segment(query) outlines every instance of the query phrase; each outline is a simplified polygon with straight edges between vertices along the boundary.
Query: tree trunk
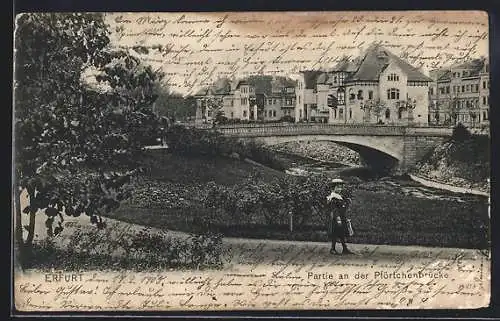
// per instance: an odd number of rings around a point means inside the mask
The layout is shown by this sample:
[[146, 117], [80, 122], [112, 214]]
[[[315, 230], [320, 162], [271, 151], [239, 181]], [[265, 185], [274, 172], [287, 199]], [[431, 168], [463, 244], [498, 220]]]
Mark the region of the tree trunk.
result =
[[[31, 250], [32, 242], [33, 244], [35, 225], [35, 219], [36, 211], [32, 210], [30, 210], [29, 216], [28, 235], [26, 240], [24, 244], [24, 248], [27, 250]], [[30, 193], [29, 195], [30, 203], [31, 204], [34, 198], [34, 193]]]
[[16, 267], [23, 266], [24, 250], [23, 234], [22, 219], [21, 205], [20, 201], [21, 191], [16, 188], [14, 199], [15, 221], [15, 236], [14, 259], [14, 266]]

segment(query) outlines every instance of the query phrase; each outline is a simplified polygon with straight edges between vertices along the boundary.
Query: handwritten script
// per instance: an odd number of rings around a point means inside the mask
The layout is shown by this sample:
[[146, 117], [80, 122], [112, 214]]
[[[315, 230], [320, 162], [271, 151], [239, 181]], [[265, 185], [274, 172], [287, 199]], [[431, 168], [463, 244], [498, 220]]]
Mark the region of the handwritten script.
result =
[[375, 246], [355, 247], [359, 255], [349, 256], [338, 256], [329, 254], [327, 244], [306, 243], [299, 246], [285, 242], [241, 241], [228, 239], [227, 244], [231, 249], [231, 257], [222, 270], [197, 270], [154, 272], [146, 273], [84, 271], [80, 272], [56, 271], [34, 271], [17, 275], [15, 284], [16, 290], [15, 300], [17, 309], [26, 311], [165, 310], [284, 309], [371, 309], [386, 308], [397, 309], [442, 308], [471, 308], [485, 306], [489, 303], [490, 276], [490, 262], [483, 254], [473, 250], [411, 248]]
[[416, 67], [428, 70], [488, 55], [488, 23], [486, 12], [300, 12], [246, 12], [242, 13], [114, 13], [106, 16], [113, 30], [112, 39], [114, 46], [130, 49], [141, 55], [148, 63], [165, 72], [167, 84], [174, 90], [189, 94], [221, 77], [238, 77], [254, 74], [282, 74], [289, 75], [304, 70], [331, 68], [343, 57], [355, 58], [372, 43], [379, 43]]

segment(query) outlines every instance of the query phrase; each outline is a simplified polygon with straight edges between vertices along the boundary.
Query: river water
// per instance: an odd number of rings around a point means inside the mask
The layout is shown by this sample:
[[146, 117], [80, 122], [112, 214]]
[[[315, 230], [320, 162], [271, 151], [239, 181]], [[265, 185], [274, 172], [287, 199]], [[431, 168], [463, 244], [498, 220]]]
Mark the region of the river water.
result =
[[463, 194], [427, 187], [404, 176], [394, 177], [380, 176], [376, 173], [365, 167], [348, 165], [339, 163], [326, 162], [310, 159], [282, 152], [278, 152], [279, 157], [285, 163], [287, 168], [286, 173], [299, 176], [305, 176], [321, 174], [331, 177], [338, 177], [357, 186], [356, 188], [367, 189], [381, 193], [388, 193], [386, 192], [401, 194], [407, 197], [412, 198], [432, 200], [454, 201], [461, 203], [471, 202], [488, 203], [488, 199], [482, 196]]

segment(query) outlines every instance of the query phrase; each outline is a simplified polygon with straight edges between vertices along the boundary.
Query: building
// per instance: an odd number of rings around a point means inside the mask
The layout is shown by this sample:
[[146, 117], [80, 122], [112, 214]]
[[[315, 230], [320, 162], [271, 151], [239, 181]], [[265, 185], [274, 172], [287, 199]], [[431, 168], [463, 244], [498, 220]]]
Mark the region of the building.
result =
[[430, 74], [433, 81], [429, 88], [429, 123], [435, 125], [453, 125], [461, 123], [468, 127], [472, 127], [484, 125], [489, 125], [489, 62], [484, 58], [471, 60], [467, 62], [436, 70], [431, 71]]
[[255, 88], [243, 80], [239, 81], [232, 81], [226, 78], [217, 80], [213, 85], [201, 89], [194, 95], [196, 100], [197, 108], [196, 120], [199, 122], [209, 122], [213, 120], [215, 112], [220, 112], [220, 116], [232, 119], [249, 120], [257, 120], [257, 96], [255, 92]]
[[362, 56], [352, 59], [344, 58], [333, 68], [322, 72], [304, 71], [299, 78], [298, 90], [302, 92], [297, 95], [303, 97], [301, 102], [297, 99], [297, 120], [337, 123], [367, 123], [404, 124], [413, 123], [428, 124], [428, 87], [432, 79], [426, 76], [419, 70], [377, 44], [372, 44]]
[[[259, 120], [268, 121], [293, 120], [295, 112], [296, 98], [295, 87], [296, 89], [296, 82], [286, 77], [253, 76], [238, 80], [219, 79], [211, 86], [206, 87], [200, 90], [194, 95], [197, 103], [197, 116], [196, 118], [198, 122], [210, 122], [214, 117], [213, 112], [220, 108], [221, 116], [223, 116], [229, 120], [248, 121], [255, 121]], [[213, 108], [214, 102], [219, 108]]]
[[274, 121], [285, 120], [294, 121], [295, 116], [296, 94], [296, 82], [290, 79], [283, 77], [273, 77], [269, 87], [265, 90], [262, 93], [265, 99], [265, 102], [262, 119], [265, 121]]

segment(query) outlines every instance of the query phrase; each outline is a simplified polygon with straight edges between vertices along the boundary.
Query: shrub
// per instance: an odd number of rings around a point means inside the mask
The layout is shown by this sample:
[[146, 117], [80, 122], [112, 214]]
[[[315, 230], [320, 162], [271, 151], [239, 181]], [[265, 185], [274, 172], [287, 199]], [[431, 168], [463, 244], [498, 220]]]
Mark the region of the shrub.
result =
[[[292, 214], [295, 226], [302, 227], [312, 222], [318, 222], [322, 225], [327, 222], [332, 205], [327, 203], [326, 197], [332, 191], [324, 176], [315, 176], [306, 178], [284, 176], [267, 183], [263, 182], [255, 183], [250, 179], [239, 186], [223, 187], [213, 183], [209, 183], [202, 204], [207, 211], [200, 221], [205, 222], [204, 226], [215, 228], [219, 226], [250, 224], [255, 224], [263, 221], [270, 225], [287, 225], [289, 218]], [[352, 197], [352, 190], [347, 187], [341, 191], [344, 198], [350, 201]], [[340, 207], [340, 202], [335, 206]]]
[[467, 140], [471, 138], [472, 136], [471, 132], [462, 124], [460, 123], [454, 127], [452, 134], [452, 140], [458, 142], [462, 142]]
[[167, 143], [171, 151], [175, 153], [187, 155], [193, 155], [197, 156], [201, 155], [216, 156], [229, 155], [236, 152], [244, 158], [248, 158], [260, 163], [278, 170], [284, 170], [284, 166], [275, 156], [272, 151], [268, 150], [260, 144], [254, 141], [250, 141], [244, 142], [232, 137], [225, 137], [216, 131], [187, 128], [183, 126], [176, 125], [169, 128], [167, 135]]
[[148, 227], [136, 233], [126, 233], [108, 228], [102, 234], [101, 231], [77, 229], [67, 244], [58, 247], [52, 238], [48, 238], [34, 245], [31, 263], [32, 267], [53, 267], [74, 270], [85, 268], [110, 269], [151, 269], [156, 270], [164, 268], [210, 268], [223, 266], [224, 257], [227, 253], [223, 246], [222, 235], [210, 232], [191, 234], [188, 238], [172, 237], [166, 231], [152, 232]]

